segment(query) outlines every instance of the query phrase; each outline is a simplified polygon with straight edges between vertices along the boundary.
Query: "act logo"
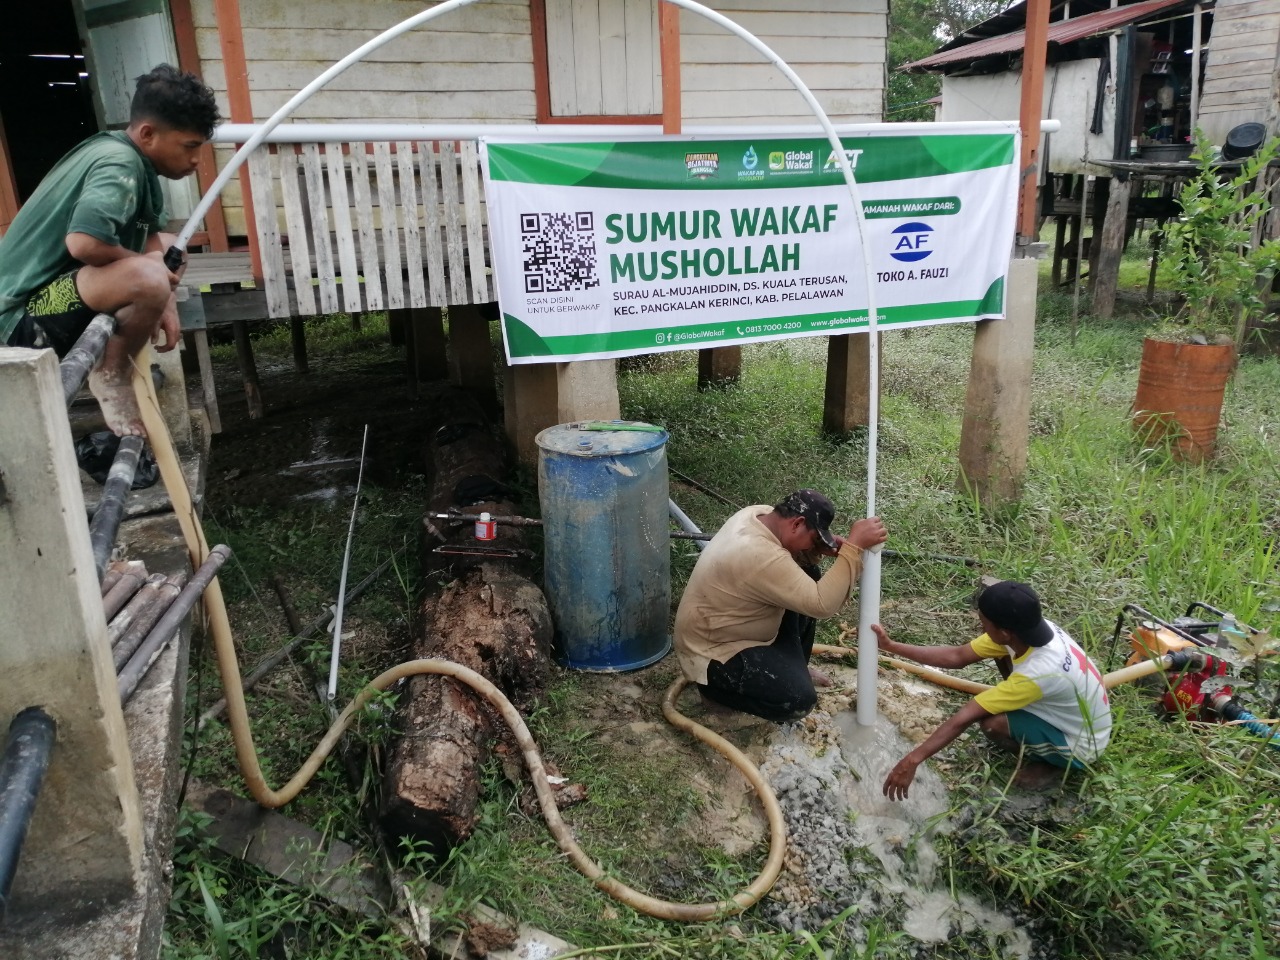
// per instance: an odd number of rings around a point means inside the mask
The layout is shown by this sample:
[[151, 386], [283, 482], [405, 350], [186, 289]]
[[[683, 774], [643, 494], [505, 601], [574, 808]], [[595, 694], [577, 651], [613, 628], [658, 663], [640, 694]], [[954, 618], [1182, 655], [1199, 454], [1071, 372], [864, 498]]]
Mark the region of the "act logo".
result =
[[931, 247], [933, 228], [922, 222], [910, 222], [901, 225], [894, 229], [891, 240], [891, 257], [902, 262], [918, 262], [929, 256], [933, 251]]
[[758, 156], [754, 150], [754, 146], [750, 146], [744, 154], [742, 158], [742, 165], [745, 170], [754, 170], [758, 164]]

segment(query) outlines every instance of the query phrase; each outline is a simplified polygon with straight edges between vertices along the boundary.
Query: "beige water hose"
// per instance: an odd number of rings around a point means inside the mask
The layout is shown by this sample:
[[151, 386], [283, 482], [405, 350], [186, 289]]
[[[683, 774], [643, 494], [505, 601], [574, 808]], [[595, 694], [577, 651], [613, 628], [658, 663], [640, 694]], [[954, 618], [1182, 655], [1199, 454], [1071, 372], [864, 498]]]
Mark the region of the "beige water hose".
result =
[[[663, 712], [669, 722], [717, 750], [742, 772], [760, 797], [770, 828], [770, 850], [764, 869], [749, 886], [728, 900], [695, 904], [674, 903], [649, 896], [612, 878], [581, 849], [562, 820], [536, 744], [519, 713], [496, 686], [468, 667], [442, 660], [415, 659], [388, 669], [365, 686], [348, 704], [295, 775], [278, 791], [268, 786], [262, 773], [250, 728], [233, 637], [219, 583], [216, 577], [204, 591], [204, 606], [226, 698], [227, 712], [240, 771], [252, 798], [264, 807], [277, 808], [293, 800], [318, 770], [365, 704], [401, 679], [422, 674], [445, 675], [468, 685], [496, 708], [520, 745], [545, 819], [556, 842], [577, 868], [603, 891], [636, 910], [666, 920], [701, 921], [738, 913], [755, 904], [774, 884], [782, 868], [786, 842], [785, 822], [773, 791], [747, 757], [727, 741], [679, 713], [674, 702], [685, 685], [683, 678], [672, 684], [663, 700]], [[158, 406], [150, 376], [149, 349], [144, 349], [135, 363], [133, 383], [152, 449], [189, 551], [193, 570], [203, 562], [209, 550], [170, 436]]]

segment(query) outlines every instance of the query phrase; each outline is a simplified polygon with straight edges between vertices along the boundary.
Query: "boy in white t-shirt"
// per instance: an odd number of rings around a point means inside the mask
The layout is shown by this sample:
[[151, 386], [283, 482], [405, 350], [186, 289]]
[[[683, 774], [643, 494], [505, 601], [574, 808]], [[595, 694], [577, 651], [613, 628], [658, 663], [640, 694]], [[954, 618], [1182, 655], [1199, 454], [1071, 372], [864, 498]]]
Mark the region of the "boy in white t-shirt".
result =
[[904, 800], [919, 765], [952, 741], [975, 722], [988, 738], [1011, 752], [1023, 754], [1025, 761], [1014, 782], [1027, 787], [1043, 786], [1062, 777], [1064, 769], [1079, 769], [1098, 758], [1109, 741], [1111, 725], [1110, 707], [1100, 672], [1086, 654], [1059, 626], [1043, 618], [1039, 597], [1029, 585], [1004, 580], [985, 589], [978, 599], [979, 618], [985, 633], [970, 643], [945, 647], [893, 642], [880, 624], [873, 625], [880, 651], [935, 667], [960, 668], [985, 659], [1010, 659], [1012, 666], [1002, 682], [973, 698], [896, 765], [884, 782], [884, 794], [892, 800]]

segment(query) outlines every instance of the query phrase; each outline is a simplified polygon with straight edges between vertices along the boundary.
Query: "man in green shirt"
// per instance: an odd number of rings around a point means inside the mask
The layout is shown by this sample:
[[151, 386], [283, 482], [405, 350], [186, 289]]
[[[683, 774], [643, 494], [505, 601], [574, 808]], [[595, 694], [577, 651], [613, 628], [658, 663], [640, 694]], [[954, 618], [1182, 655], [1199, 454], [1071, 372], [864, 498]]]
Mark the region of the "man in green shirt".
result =
[[164, 351], [177, 346], [179, 331], [174, 291], [180, 279], [164, 265], [163, 254], [174, 238], [159, 231], [165, 222], [159, 176], [177, 180], [195, 172], [199, 152], [220, 120], [213, 93], [195, 77], [164, 63], [138, 79], [127, 130], [102, 132], [86, 139], [58, 162], [21, 209], [0, 241], [0, 345], [55, 349], [63, 357], [97, 313], [114, 314], [118, 325], [89, 381], [109, 427], [120, 436], [145, 433], [130, 384], [131, 359], [150, 338]]

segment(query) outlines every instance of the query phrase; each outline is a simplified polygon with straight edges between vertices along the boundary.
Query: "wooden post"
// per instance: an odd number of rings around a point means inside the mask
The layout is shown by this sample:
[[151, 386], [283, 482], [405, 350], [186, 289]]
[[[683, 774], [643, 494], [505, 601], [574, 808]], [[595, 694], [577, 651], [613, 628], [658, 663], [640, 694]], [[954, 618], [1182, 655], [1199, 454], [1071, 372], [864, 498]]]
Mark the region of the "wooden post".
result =
[[[213, 0], [232, 121], [236, 123], [254, 123], [250, 91], [239, 0]], [[259, 285], [263, 280], [263, 271], [248, 164], [238, 170], [251, 262], [252, 275]], [[275, 210], [264, 211], [263, 216], [275, 216]]]
[[497, 405], [489, 321], [484, 317], [479, 304], [455, 304], [448, 307], [451, 377], [453, 383], [475, 392], [486, 412], [495, 413]]
[[243, 378], [249, 417], [253, 419], [259, 419], [263, 416], [264, 410], [261, 395], [260, 386], [246, 320], [234, 320], [232, 325], [234, 334], [237, 356]]
[[7, 729], [12, 717], [29, 706], [39, 705], [57, 722], [57, 741], [26, 841], [12, 893], [13, 907], [48, 911], [60, 894], [75, 891], [99, 904], [134, 894], [139, 888], [144, 850], [142, 816], [85, 517], [85, 508], [54, 352], [0, 347], [0, 406], [11, 419], [11, 427], [0, 432], [0, 610], [4, 610], [4, 627], [0, 634], [0, 729]]
[[740, 378], [742, 347], [735, 345], [698, 351], [698, 389], [702, 391], [713, 388], [724, 387], [738, 382]]
[[832, 435], [843, 436], [869, 424], [870, 348], [869, 334], [864, 332], [829, 337], [823, 423], [823, 430]]
[[1040, 120], [1043, 110], [1043, 90], [1047, 53], [1047, 38], [1050, 0], [1028, 0], [1026, 7], [1026, 27], [1021, 80], [1020, 127], [1022, 133], [1021, 154], [1021, 185], [1019, 199], [1017, 243], [1023, 245], [1033, 242], [1038, 234], [1036, 222], [1036, 198], [1039, 179], [1040, 145]]
[[296, 371], [302, 375], [309, 375], [309, 364], [306, 345], [305, 318], [298, 316], [290, 318], [290, 326], [292, 350]]
[[983, 505], [992, 506], [1015, 501], [1020, 497], [1027, 464], [1038, 263], [1032, 258], [1021, 258], [1010, 261], [1007, 315], [1005, 319], [979, 321], [976, 326], [960, 445], [960, 489], [975, 494]]
[[[411, 370], [416, 381], [442, 380], [449, 376], [449, 366], [441, 307], [424, 307], [401, 311], [408, 316], [406, 326], [411, 332], [411, 339], [406, 344], [410, 350]], [[491, 359], [488, 369], [488, 390], [493, 391], [493, 376], [487, 323], [483, 326], [485, 354]], [[451, 331], [453, 324], [453, 308], [451, 308]], [[459, 345], [455, 342], [455, 352]]]
[[[191, 0], [168, 0], [180, 68], [184, 71], [202, 77], [201, 64], [199, 55]], [[229, 245], [226, 225], [220, 198], [216, 197], [204, 219], [209, 245], [213, 252], [229, 252]], [[217, 168], [212, 145], [207, 143], [200, 150], [196, 175], [201, 194], [207, 191], [217, 176]]]
[[0, 236], [4, 235], [20, 207], [16, 185], [2, 120], [0, 120]]
[[1119, 268], [1125, 241], [1131, 183], [1128, 176], [1119, 171], [1112, 177], [1100, 242], [1093, 244], [1093, 262], [1091, 270], [1093, 283], [1092, 313], [1099, 317], [1111, 317], [1114, 311]]

